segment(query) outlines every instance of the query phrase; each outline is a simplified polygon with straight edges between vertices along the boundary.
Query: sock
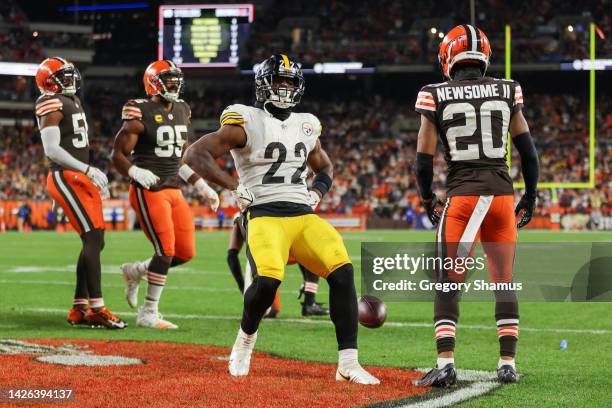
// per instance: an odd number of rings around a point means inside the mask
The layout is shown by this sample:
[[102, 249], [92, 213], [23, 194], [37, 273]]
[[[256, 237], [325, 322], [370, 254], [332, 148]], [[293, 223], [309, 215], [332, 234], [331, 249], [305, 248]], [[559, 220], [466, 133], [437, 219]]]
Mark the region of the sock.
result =
[[316, 302], [315, 301], [316, 294], [318, 290], [318, 283], [306, 282], [304, 284], [304, 296], [305, 294], [304, 303], [306, 305], [312, 305]]
[[148, 271], [147, 274], [147, 279], [148, 283], [147, 288], [147, 292], [144, 303], [144, 308], [149, 310], [156, 311], [158, 310], [158, 305], [161, 294], [165, 285], [166, 279], [166, 275], [163, 275]]
[[79, 299], [84, 300], [84, 304], [87, 304], [88, 302], [89, 295], [87, 283], [87, 271], [83, 251], [81, 251], [79, 257], [77, 264], [76, 273], [76, 284], [74, 297], [75, 301], [73, 304], [77, 305], [76, 300]]
[[272, 305], [276, 293], [281, 281], [270, 277], [262, 276], [256, 276], [251, 284], [247, 289], [244, 296], [244, 303], [243, 314], [241, 322], [241, 330], [248, 334], [254, 334], [258, 329], [258, 327], [266, 311]]
[[496, 299], [495, 314], [501, 356], [515, 357], [519, 333], [519, 310], [517, 297], [515, 291], [496, 291], [495, 294]]
[[445, 352], [454, 351], [455, 346], [456, 326], [459, 315], [459, 305], [460, 291], [452, 291], [448, 292], [436, 291], [434, 301], [434, 323], [436, 347], [438, 354]]
[[504, 365], [509, 365], [516, 369], [515, 364], [515, 359], [513, 358], [510, 360], [505, 360], [501, 358], [500, 358], [498, 362], [498, 369]]
[[437, 360], [437, 368], [440, 369], [444, 368], [447, 364], [454, 364], [454, 357], [438, 357]]
[[354, 281], [352, 264], [346, 264], [335, 270], [330, 273], [327, 278], [330, 290], [329, 294], [330, 310], [330, 316], [333, 323], [334, 323], [339, 350], [348, 349], [357, 349], [357, 334], [358, 328], [357, 313], [357, 300]]
[[104, 307], [104, 301], [102, 297], [98, 297], [100, 298], [90, 298], [89, 300], [89, 304], [92, 309], [98, 309]]
[[244, 291], [244, 279], [242, 275], [242, 270], [238, 255], [239, 251], [236, 249], [230, 248], [232, 249], [228, 249], [227, 256], [227, 262], [233, 277], [235, 280], [241, 293], [245, 292]]
[[89, 300], [86, 298], [81, 298], [75, 297], [73, 300], [73, 306], [76, 307], [84, 308], [89, 305]]
[[352, 366], [358, 364], [358, 349], [354, 348], [349, 348], [340, 350], [339, 351], [338, 367], [347, 367]]
[[101, 281], [101, 270], [100, 255], [104, 245], [104, 231], [99, 229], [95, 229], [85, 233], [81, 237], [83, 244], [82, 254], [83, 260], [83, 266], [86, 272], [88, 293], [90, 299], [102, 298]]
[[306, 269], [306, 268], [299, 263], [299, 267], [302, 273], [304, 282], [304, 305], [313, 305], [315, 302], [316, 294], [318, 290], [318, 285], [319, 277]]
[[253, 334], [248, 334], [243, 331], [241, 327], [239, 329], [236, 342], [238, 343], [239, 342], [243, 344], [241, 345], [248, 346], [255, 342], [257, 338], [257, 332], [251, 333]]

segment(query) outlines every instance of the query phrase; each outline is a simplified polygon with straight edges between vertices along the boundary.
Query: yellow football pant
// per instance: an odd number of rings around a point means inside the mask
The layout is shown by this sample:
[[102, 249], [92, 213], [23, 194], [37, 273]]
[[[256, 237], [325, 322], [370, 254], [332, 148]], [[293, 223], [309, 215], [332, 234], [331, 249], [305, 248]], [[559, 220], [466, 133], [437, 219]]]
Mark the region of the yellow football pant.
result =
[[340, 234], [326, 221], [314, 214], [309, 214], [300, 216], [286, 217], [257, 217], [247, 221], [247, 255], [254, 264], [258, 275], [283, 280], [285, 267], [290, 256], [297, 262], [312, 272], [323, 278], [327, 278], [329, 273], [346, 264], [351, 263], [349, 257]]

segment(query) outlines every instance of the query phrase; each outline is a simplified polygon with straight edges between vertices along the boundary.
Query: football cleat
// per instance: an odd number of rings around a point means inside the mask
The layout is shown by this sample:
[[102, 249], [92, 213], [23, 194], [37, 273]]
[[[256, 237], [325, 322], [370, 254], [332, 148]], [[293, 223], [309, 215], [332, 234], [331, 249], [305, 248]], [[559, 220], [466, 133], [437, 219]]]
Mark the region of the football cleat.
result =
[[302, 303], [302, 316], [306, 317], [311, 316], [325, 316], [330, 314], [330, 312], [328, 308], [322, 306], [322, 304], [320, 303], [315, 302], [314, 304], [308, 305], [304, 303]]
[[83, 307], [73, 306], [70, 310], [67, 317], [67, 322], [72, 325], [78, 325], [89, 324], [85, 319], [86, 316], [91, 313], [91, 309], [87, 306]]
[[162, 315], [156, 310], [148, 309], [143, 306], [138, 311], [136, 322], [136, 326], [142, 327], [160, 329], [177, 329], [178, 326], [166, 320], [164, 320]]
[[444, 388], [452, 386], [456, 384], [457, 379], [457, 375], [455, 367], [453, 363], [450, 363], [441, 369], [435, 368], [431, 369], [425, 376], [418, 380], [414, 381], [414, 385], [419, 386], [424, 386]]
[[338, 366], [336, 373], [336, 381], [347, 381], [359, 384], [370, 385], [376, 385], [380, 384], [380, 380], [375, 377], [368, 372], [358, 363], [355, 363], [351, 365], [346, 367], [342, 367]]
[[240, 330], [233, 347], [230, 356], [228, 366], [229, 371], [232, 376], [246, 376], [249, 372], [251, 356], [257, 339], [257, 332], [249, 336]]
[[124, 277], [125, 282], [125, 286], [124, 293], [129, 306], [132, 308], [136, 308], [138, 301], [138, 297], [139, 285], [143, 275], [139, 272], [137, 267], [138, 263], [127, 263], [120, 266]]
[[519, 377], [514, 367], [510, 365], [503, 365], [497, 369], [497, 374], [498, 380], [502, 383], [514, 383], [518, 382]]
[[111, 312], [106, 307], [102, 307], [98, 309], [91, 309], [91, 312], [84, 318], [86, 322], [92, 326], [103, 326], [109, 329], [123, 329], [127, 327], [127, 323], [122, 320]]
[[273, 319], [277, 317], [280, 312], [281, 311], [276, 308], [277, 307], [271, 306], [266, 312], [263, 317], [265, 319]]

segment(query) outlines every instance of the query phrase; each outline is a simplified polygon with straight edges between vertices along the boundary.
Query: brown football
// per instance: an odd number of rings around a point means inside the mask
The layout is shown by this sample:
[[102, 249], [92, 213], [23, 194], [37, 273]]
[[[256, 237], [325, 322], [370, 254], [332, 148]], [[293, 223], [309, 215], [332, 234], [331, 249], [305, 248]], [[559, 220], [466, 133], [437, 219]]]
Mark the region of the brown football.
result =
[[373, 296], [365, 295], [358, 299], [358, 317], [359, 323], [368, 328], [380, 328], [384, 323], [387, 316], [387, 309], [385, 303], [381, 300]]

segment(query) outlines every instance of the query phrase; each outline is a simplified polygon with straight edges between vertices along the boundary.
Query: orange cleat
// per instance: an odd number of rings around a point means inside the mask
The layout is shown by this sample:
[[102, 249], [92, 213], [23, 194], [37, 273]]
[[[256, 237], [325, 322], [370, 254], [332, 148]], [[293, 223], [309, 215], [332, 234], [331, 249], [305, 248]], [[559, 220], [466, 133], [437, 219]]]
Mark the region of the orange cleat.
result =
[[122, 329], [127, 327], [127, 323], [122, 320], [111, 312], [105, 306], [96, 310], [90, 308], [91, 312], [85, 316], [85, 321], [92, 326], [103, 326], [109, 329]]
[[90, 324], [86, 320], [86, 316], [92, 312], [89, 306], [85, 305], [84, 307], [74, 306], [70, 309], [67, 318], [68, 323], [72, 325], [77, 325]]

